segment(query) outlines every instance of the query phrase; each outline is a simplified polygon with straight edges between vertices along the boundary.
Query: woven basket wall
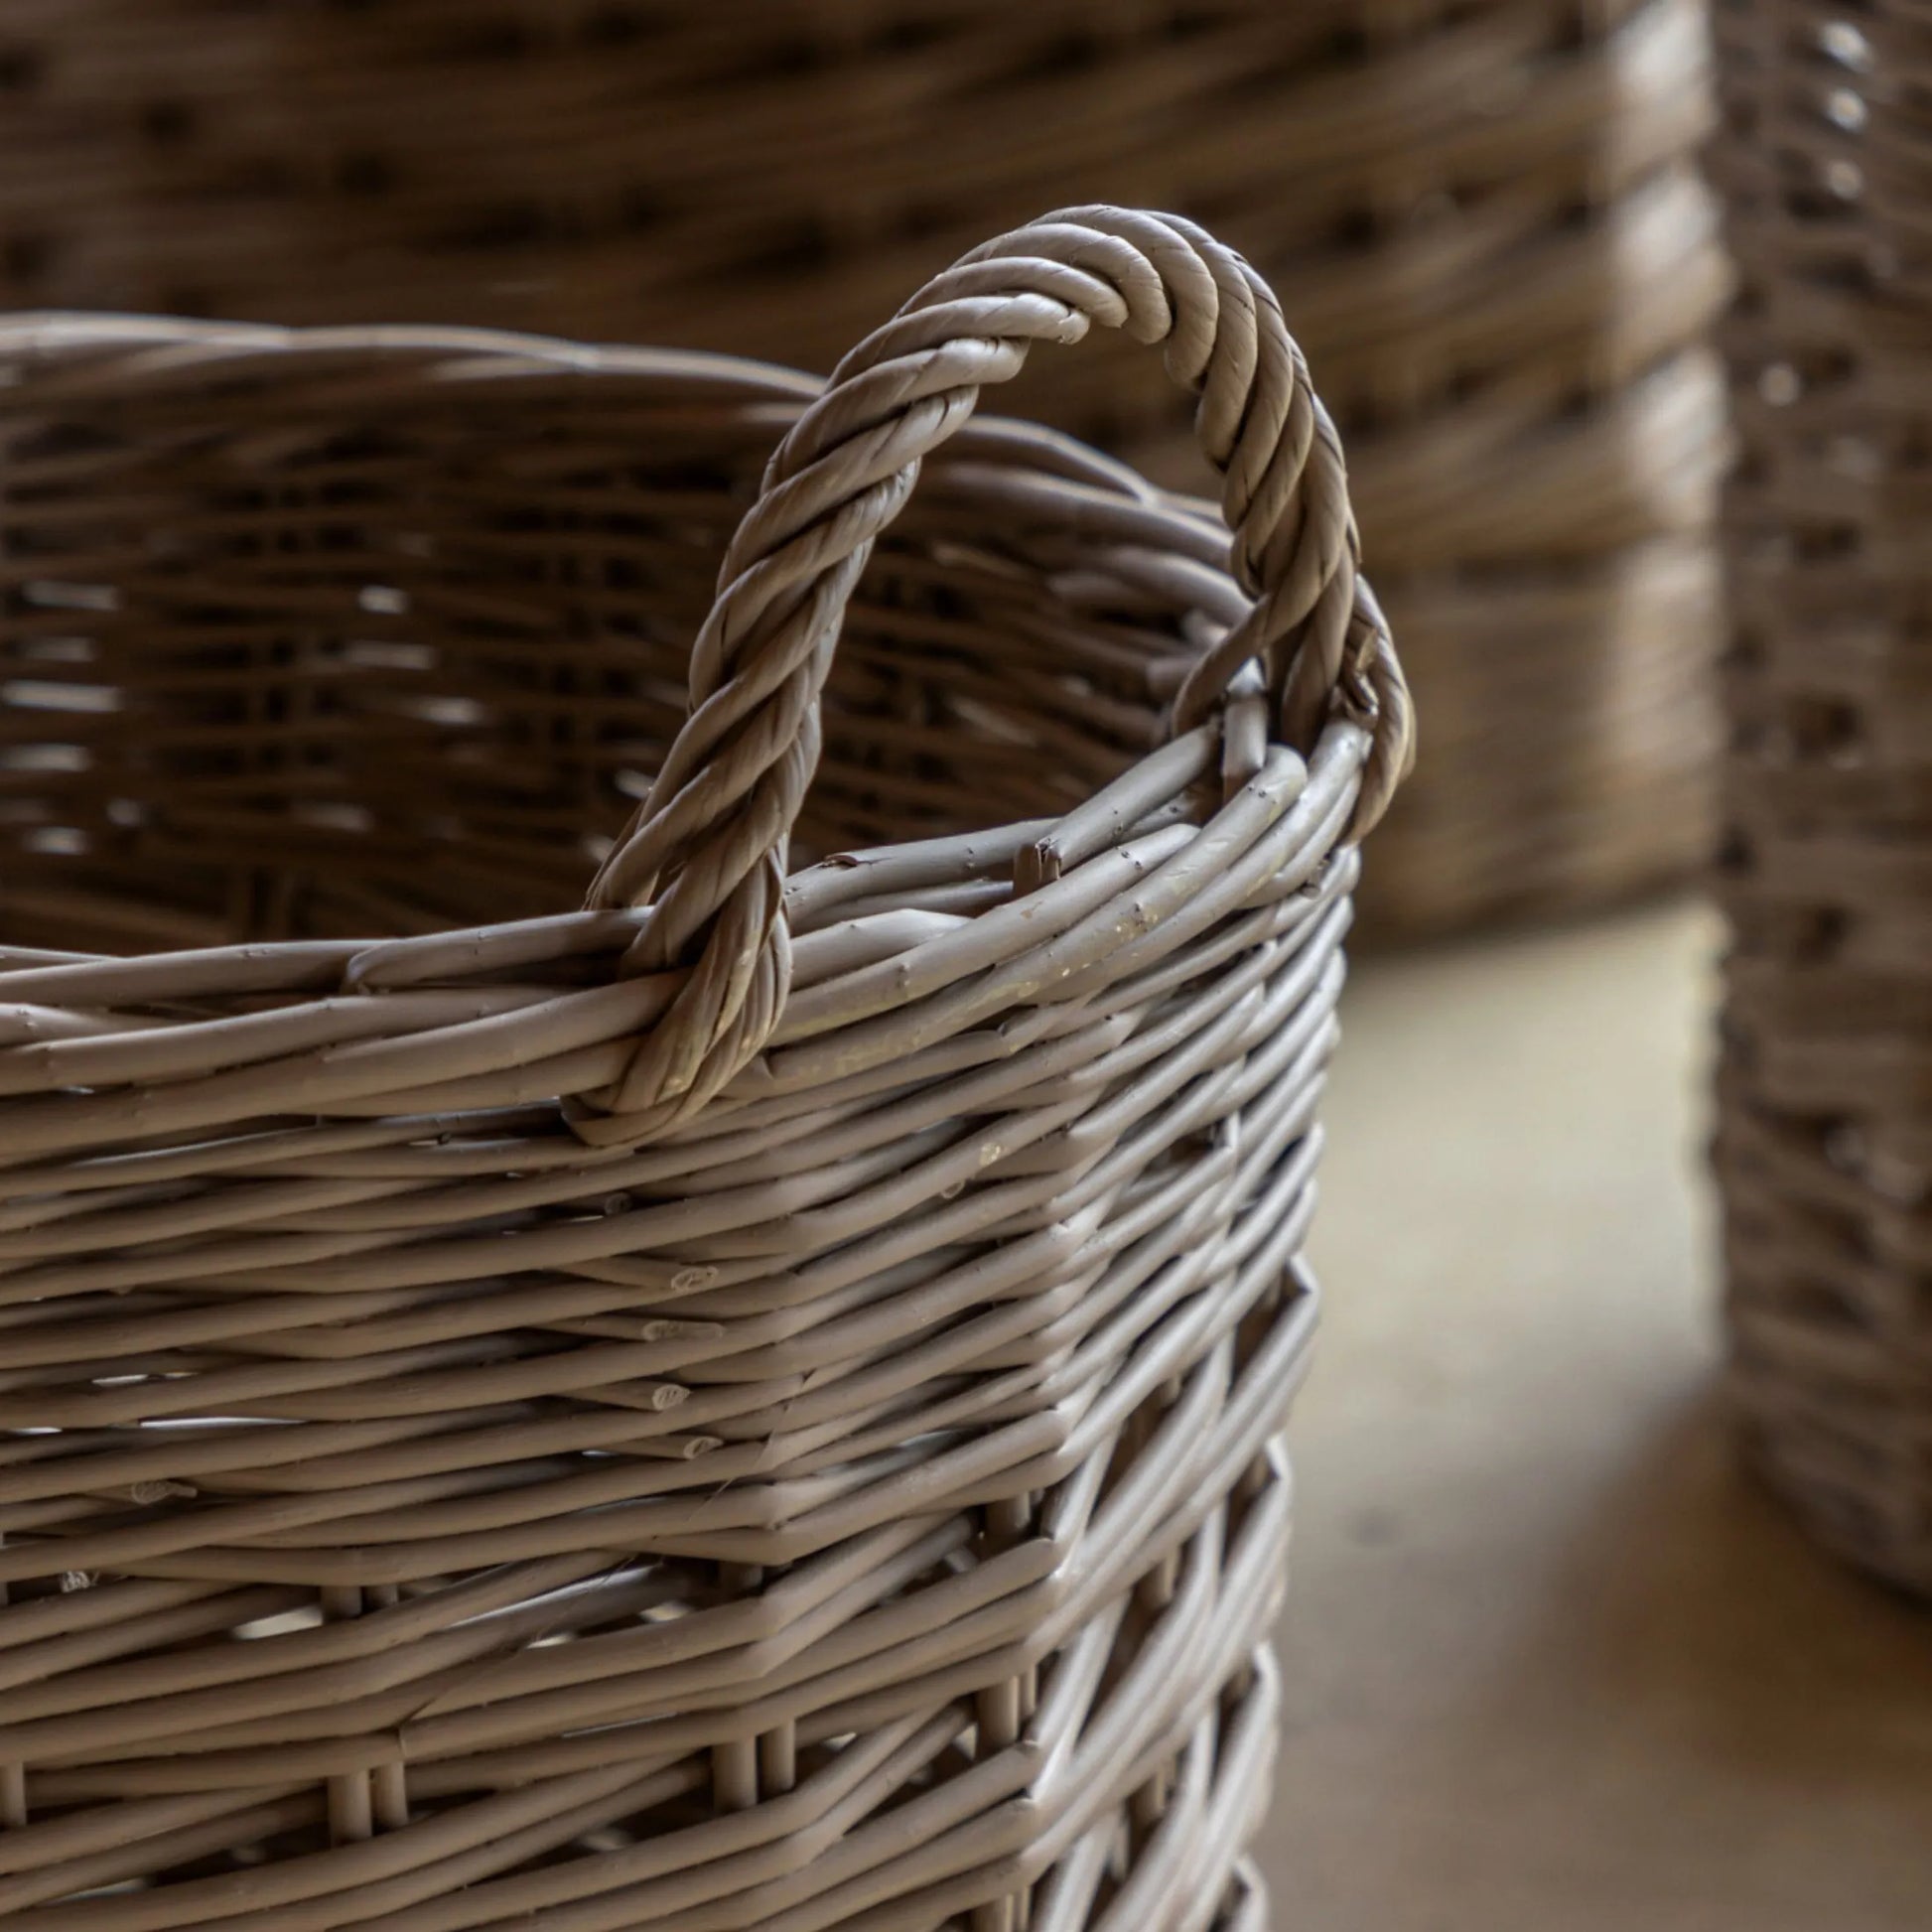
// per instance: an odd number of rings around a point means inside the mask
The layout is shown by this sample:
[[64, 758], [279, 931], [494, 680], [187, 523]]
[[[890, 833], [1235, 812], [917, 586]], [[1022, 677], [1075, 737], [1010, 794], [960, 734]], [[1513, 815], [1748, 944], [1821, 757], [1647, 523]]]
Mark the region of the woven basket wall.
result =
[[[1262, 1932], [1265, 1905], [1241, 1850], [1266, 1799], [1289, 1490], [1278, 1434], [1305, 1363], [1315, 1295], [1301, 1259], [1357, 853], [1407, 759], [1407, 696], [1356, 554], [1338, 445], [1266, 287], [1196, 228], [1096, 207], [1061, 214], [977, 251], [845, 359], [834, 385], [731, 359], [467, 333], [22, 318], [0, 328], [0, 1921], [12, 1932], [471, 1932], [478, 1928]], [[1052, 433], [971, 414], [979, 390], [1092, 329], [1157, 346], [1198, 410], [1227, 524]]]
[[[1721, 448], [1721, 384], [1704, 346], [1725, 276], [1694, 155], [1711, 124], [1704, 0], [1046, 0], [995, 10], [957, 0], [766, 0], [755, 9], [600, 0], [366, 0], [355, 6], [234, 0], [14, 0], [0, 38], [0, 300], [325, 323], [378, 314], [715, 347], [822, 370], [908, 287], [988, 232], [1073, 195], [1124, 197], [1208, 219], [1292, 294], [1307, 348], [1350, 443], [1357, 504], [1432, 729], [1430, 757], [1384, 839], [1370, 922], [1417, 932], [1501, 912], [1586, 904], [1678, 873], [1707, 856], [1715, 560], [1706, 535]], [[1149, 373], [1103, 354], [1034, 390], [1026, 405], [1170, 482], [1190, 480], [1185, 416]]]
[[1735, 632], [1725, 680], [1730, 726], [1722, 895], [1731, 922], [1719, 1155], [1725, 1199], [1728, 1306], [1737, 1383], [1763, 1462], [1829, 1542], [1895, 1581], [1932, 1592], [1932, 5], [1890, 0], [1881, 8], [1733, 5], [1721, 14], [1728, 126], [1720, 161], [1746, 292], [1728, 335], [1743, 458], [1726, 508]]

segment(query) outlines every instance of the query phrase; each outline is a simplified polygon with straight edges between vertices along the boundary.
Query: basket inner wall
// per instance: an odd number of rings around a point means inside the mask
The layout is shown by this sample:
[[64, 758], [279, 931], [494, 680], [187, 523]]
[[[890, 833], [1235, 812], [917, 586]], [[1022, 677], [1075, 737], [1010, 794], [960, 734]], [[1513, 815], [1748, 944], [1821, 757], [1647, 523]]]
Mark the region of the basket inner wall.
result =
[[[783, 410], [701, 403], [640, 378], [589, 385], [541, 377], [412, 394], [377, 365], [344, 398], [353, 372], [195, 386], [188, 394], [75, 402], [7, 422], [4, 626], [0, 654], [0, 937], [17, 944], [126, 953], [260, 937], [397, 935], [570, 909], [604, 847], [640, 798], [686, 707], [687, 652], [710, 602], [719, 562], [783, 421]], [[941, 488], [919, 497], [876, 558], [847, 623], [828, 697], [825, 757], [791, 859], [1065, 812], [1159, 740], [1147, 664], [1181, 649], [1180, 614], [1113, 584], [1072, 535], [1019, 522], [1006, 534]]]

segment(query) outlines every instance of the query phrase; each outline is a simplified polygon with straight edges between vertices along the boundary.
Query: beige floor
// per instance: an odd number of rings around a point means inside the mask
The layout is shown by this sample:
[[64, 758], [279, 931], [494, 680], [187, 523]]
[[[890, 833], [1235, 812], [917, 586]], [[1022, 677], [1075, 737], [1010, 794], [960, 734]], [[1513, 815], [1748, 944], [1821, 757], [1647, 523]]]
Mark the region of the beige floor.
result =
[[1289, 1705], [1278, 1800], [1264, 1848], [1280, 1932], [1923, 1932], [1932, 1927], [1932, 1619], [1818, 1558], [1734, 1464], [1716, 1395], [1711, 1232], [1701, 1173], [1703, 1042], [1715, 934], [1697, 912], [1664, 908], [1594, 927], [1359, 969], [1329, 1112], [1331, 1143], [1316, 1250], [1327, 1296], [1321, 1355], [1294, 1427], [1299, 1486], [1298, 1568], [1283, 1642]]

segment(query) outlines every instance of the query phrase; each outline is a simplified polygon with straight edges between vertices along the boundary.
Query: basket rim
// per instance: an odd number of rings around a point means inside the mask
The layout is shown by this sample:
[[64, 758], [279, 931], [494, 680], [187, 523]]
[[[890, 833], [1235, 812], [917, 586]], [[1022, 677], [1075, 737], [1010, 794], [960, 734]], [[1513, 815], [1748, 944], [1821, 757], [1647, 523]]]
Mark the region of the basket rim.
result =
[[[276, 970], [356, 993], [420, 978], [425, 960], [503, 963], [617, 950], [602, 1021], [631, 1040], [621, 1076], [592, 1082], [615, 1135], [688, 1120], [758, 1056], [789, 1017], [792, 980], [790, 836], [819, 762], [819, 703], [852, 591], [931, 457], [969, 426], [983, 389], [1010, 381], [1037, 343], [1076, 344], [1098, 327], [1162, 348], [1171, 376], [1198, 397], [1196, 437], [1223, 482], [1218, 538], [1194, 507], [1062, 440], [997, 425], [963, 447], [989, 457], [982, 483], [1030, 518], [1061, 508], [1111, 578], [1169, 569], [1159, 597], [1195, 618], [1166, 714], [1169, 740], [1052, 827], [998, 827], [910, 848], [973, 873], [987, 844], [1003, 845], [1015, 897], [1052, 894], [1065, 869], [1102, 855], [1152, 879], [1119, 935], [1128, 950], [1156, 917], [1193, 918], [1243, 853], [1298, 851], [1315, 867], [1378, 819], [1412, 753], [1409, 698], [1379, 611], [1355, 564], [1357, 545], [1339, 445], [1273, 294], [1244, 260], [1182, 217], [1093, 206], [1056, 211], [970, 251], [852, 351], [826, 381], [714, 355], [596, 347], [485, 331], [398, 328], [297, 330], [139, 318], [21, 317], [7, 330], [45, 400], [205, 382], [210, 360], [428, 358], [428, 380], [628, 371], [795, 404], [721, 566], [716, 599], [690, 649], [690, 706], [641, 803], [591, 881], [587, 914], [319, 951], [305, 941], [145, 956], [150, 1000], [224, 967], [258, 994]], [[818, 1030], [845, 1028], [906, 1003], [906, 986], [883, 996], [866, 971], [905, 949], [959, 951], [926, 913], [877, 926], [840, 982], [866, 989]], [[41, 955], [0, 981], [18, 999], [142, 978], [142, 962], [50, 961]], [[468, 1027], [561, 1050], [587, 1024], [531, 1012], [473, 1015]], [[111, 1042], [65, 1039], [26, 1051], [56, 1064], [140, 1065]], [[1184, 821], [1213, 832], [1184, 864], [1169, 838]], [[1084, 951], [1056, 968], [1078, 975], [1105, 942], [1076, 911]], [[1059, 475], [1030, 489], [1017, 455]], [[955, 923], [989, 931], [985, 912]], [[1202, 795], [1218, 775], [1220, 807]]]

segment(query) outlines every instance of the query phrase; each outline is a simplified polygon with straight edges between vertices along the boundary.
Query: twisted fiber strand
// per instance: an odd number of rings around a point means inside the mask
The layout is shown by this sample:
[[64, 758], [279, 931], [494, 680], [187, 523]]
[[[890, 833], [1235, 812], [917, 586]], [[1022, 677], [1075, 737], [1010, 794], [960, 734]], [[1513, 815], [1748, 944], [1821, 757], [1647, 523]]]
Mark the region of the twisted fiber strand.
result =
[[1035, 341], [1077, 343], [1095, 322], [1165, 348], [1170, 375], [1200, 394], [1197, 424], [1203, 454], [1227, 478], [1222, 510], [1233, 536], [1232, 571], [1255, 605], [1195, 667], [1175, 700], [1176, 726], [1190, 726], [1243, 663], [1266, 664], [1287, 741], [1307, 750], [1338, 697], [1376, 724], [1378, 747], [1355, 811], [1352, 836], [1375, 824], [1412, 757], [1411, 711], [1385, 632], [1372, 615], [1357, 622], [1354, 533], [1340, 452], [1273, 296], [1237, 257], [1188, 222], [1096, 207], [1064, 210], [986, 244], [932, 283], [838, 365], [823, 396], [789, 430], [721, 568], [719, 600], [692, 649], [692, 711], [638, 814], [597, 876], [593, 906], [656, 899], [629, 963], [640, 973], [666, 970], [704, 940], [698, 966], [614, 1095], [619, 1112], [702, 1106], [759, 1049], [781, 1012], [792, 972], [781, 891], [788, 836], [819, 760], [818, 706], [846, 603], [879, 534], [903, 506], [923, 458], [966, 422], [983, 387], [1018, 375]]

